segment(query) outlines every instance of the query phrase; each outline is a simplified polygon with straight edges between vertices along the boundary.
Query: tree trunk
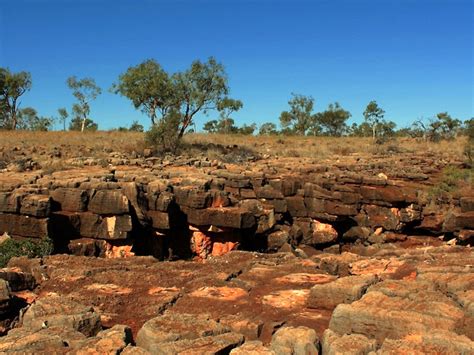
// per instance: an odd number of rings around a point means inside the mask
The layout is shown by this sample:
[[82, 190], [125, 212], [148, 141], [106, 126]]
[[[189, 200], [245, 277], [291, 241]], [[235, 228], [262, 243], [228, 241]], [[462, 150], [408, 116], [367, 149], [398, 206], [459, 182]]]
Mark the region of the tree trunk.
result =
[[375, 142], [376, 136], [376, 125], [375, 123], [372, 127], [373, 135], [373, 139]]
[[12, 113], [12, 130], [16, 130], [17, 122], [17, 118], [15, 110]]
[[[13, 100], [12, 104], [10, 108], [11, 122], [11, 126], [12, 130], [16, 130], [17, 124], [17, 120], [16, 103], [16, 99], [13, 99]], [[7, 103], [8, 105], [8, 101], [7, 99]]]
[[81, 132], [84, 132], [86, 120], [86, 118], [83, 118], [81, 126]]

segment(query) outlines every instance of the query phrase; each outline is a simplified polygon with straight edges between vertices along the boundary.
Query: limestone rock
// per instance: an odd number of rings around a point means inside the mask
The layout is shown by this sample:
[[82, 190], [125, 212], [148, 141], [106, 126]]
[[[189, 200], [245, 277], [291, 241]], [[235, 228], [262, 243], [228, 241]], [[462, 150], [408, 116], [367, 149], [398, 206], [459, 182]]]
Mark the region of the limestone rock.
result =
[[163, 348], [164, 344], [184, 340], [194, 340], [199, 338], [215, 336], [230, 332], [229, 328], [213, 320], [207, 315], [176, 314], [172, 313], [156, 317], [147, 321], [139, 331], [136, 340], [137, 345], [151, 352], [156, 352]]
[[94, 337], [88, 338], [75, 348], [77, 349], [67, 353], [76, 355], [85, 354], [116, 354], [121, 353], [126, 346], [132, 342], [132, 335], [131, 330], [128, 326], [120, 325], [116, 325], [109, 329], [101, 331]]
[[0, 213], [0, 233], [6, 232], [11, 235], [16, 236], [28, 237], [33, 238], [40, 238], [45, 237], [49, 235], [50, 226], [50, 222], [48, 218], [38, 218], [30, 216], [11, 214]]
[[337, 306], [332, 315], [329, 328], [339, 334], [359, 333], [374, 338], [381, 344], [385, 338], [400, 339], [407, 335], [415, 333], [439, 331], [454, 331], [459, 323], [463, 319], [464, 314], [457, 304], [445, 296], [437, 292], [420, 290], [415, 293], [410, 293], [403, 297], [403, 295], [391, 297], [379, 291], [371, 291], [364, 295], [361, 299], [350, 304], [341, 304]]
[[95, 335], [101, 328], [100, 316], [90, 307], [84, 306], [74, 301], [54, 295], [39, 299], [32, 305], [27, 310], [24, 314], [22, 320], [23, 327], [32, 330], [39, 330], [46, 327], [58, 327], [76, 330], [87, 336]]
[[328, 328], [323, 334], [321, 341], [321, 346], [322, 354], [333, 355], [364, 355], [376, 350], [376, 341], [372, 339], [369, 339], [363, 335], [359, 334], [347, 334], [339, 335]]
[[232, 350], [231, 350], [230, 354], [233, 355], [277, 355], [277, 353], [273, 350], [263, 345], [264, 344], [260, 341], [246, 341], [244, 344]]
[[57, 204], [59, 209], [62, 211], [75, 212], [83, 212], [87, 210], [87, 205], [89, 198], [89, 193], [85, 190], [73, 188], [58, 188], [51, 191], [51, 195], [53, 202]]
[[299, 327], [285, 327], [281, 328], [272, 336], [271, 347], [277, 354], [282, 352], [297, 355], [314, 355], [318, 354], [319, 344], [318, 336], [314, 330], [306, 327], [301, 326]]
[[36, 280], [32, 274], [24, 272], [17, 268], [4, 268], [0, 270], [0, 278], [8, 282], [10, 288], [13, 292], [25, 290], [31, 290], [35, 288], [36, 284]]
[[308, 300], [308, 306], [314, 308], [322, 308], [331, 309], [342, 303], [349, 304], [361, 298], [369, 286], [377, 282], [378, 281], [377, 277], [370, 275], [363, 275], [361, 276], [351, 276], [343, 277], [331, 282], [323, 284], [319, 284], [312, 287], [310, 293]]
[[465, 336], [459, 335], [453, 332], [436, 330], [438, 331], [434, 332], [431, 331], [407, 335], [401, 339], [386, 339], [376, 354], [462, 354], [469, 354], [474, 353], [474, 342]]
[[7, 282], [4, 280], [0, 279], [0, 318], [9, 312], [10, 305], [11, 301], [10, 289]]
[[98, 190], [91, 196], [90, 201], [88, 206], [88, 210], [94, 213], [102, 215], [119, 215], [129, 213], [129, 201], [127, 197], [119, 190]]

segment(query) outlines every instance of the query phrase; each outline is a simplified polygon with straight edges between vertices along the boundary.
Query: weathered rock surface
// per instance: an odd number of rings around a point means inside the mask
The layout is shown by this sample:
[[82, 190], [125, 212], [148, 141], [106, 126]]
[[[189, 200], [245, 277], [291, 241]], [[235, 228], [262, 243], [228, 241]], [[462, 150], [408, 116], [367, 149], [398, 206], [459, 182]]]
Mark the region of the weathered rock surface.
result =
[[100, 316], [89, 306], [85, 306], [73, 301], [57, 295], [51, 295], [37, 300], [24, 314], [22, 318], [22, 322], [23, 326], [31, 330], [38, 330], [49, 327], [58, 327], [64, 329], [71, 329], [82, 333], [87, 336], [95, 335], [101, 328]]
[[145, 154], [131, 158], [124, 154], [111, 151], [106, 169], [93, 158], [80, 158], [85, 167], [50, 173], [39, 171], [32, 160], [24, 173], [12, 168], [0, 173], [0, 233], [16, 238], [53, 238], [56, 252], [74, 255], [55, 255], [38, 259], [13, 258], [0, 275], [0, 353], [121, 353], [125, 354], [174, 353], [293, 354], [442, 353], [471, 353], [474, 336], [474, 257], [471, 246], [474, 239], [472, 191], [465, 188], [460, 195], [439, 198], [434, 207], [427, 197], [440, 181], [442, 168], [460, 162], [435, 157], [429, 153], [369, 158], [342, 155], [338, 161], [283, 158], [235, 165], [182, 157], [168, 160]]
[[[45, 349], [35, 351], [83, 353], [87, 352], [164, 353], [215, 353], [224, 352], [265, 354], [296, 353], [331, 353], [408, 352], [469, 353], [472, 346], [474, 290], [472, 262], [474, 255], [469, 247], [441, 245], [438, 239], [423, 238], [419, 245], [398, 246], [390, 245], [359, 247], [341, 254], [320, 253], [311, 257], [297, 257], [290, 253], [261, 254], [250, 252], [234, 251], [219, 257], [210, 257], [203, 262], [186, 261], [160, 262], [151, 257], [132, 257], [124, 259], [110, 259], [57, 255], [44, 258], [39, 262], [16, 259], [11, 262], [17, 273], [40, 273], [36, 280], [41, 286], [34, 289], [36, 300], [24, 313], [22, 325], [0, 338], [0, 349]], [[22, 291], [7, 294], [20, 297]]]
[[360, 276], [351, 276], [343, 277], [329, 283], [316, 285], [311, 288], [308, 300], [308, 306], [314, 308], [325, 308], [332, 309], [338, 305], [344, 303], [351, 303], [361, 298], [368, 287], [378, 281], [377, 277], [373, 275], [362, 275]]
[[[424, 197], [439, 178], [439, 170], [426, 168], [426, 164], [435, 164], [434, 160], [409, 155], [397, 162], [392, 159], [379, 157], [376, 163], [347, 159], [343, 162], [330, 162], [325, 166], [315, 161], [275, 160], [238, 166], [230, 165], [224, 169], [218, 164], [195, 164], [195, 160], [175, 166], [171, 163], [163, 164], [160, 169], [153, 168], [156, 158], [146, 158], [139, 164], [127, 165], [127, 160], [110, 170], [97, 167], [78, 168], [42, 176], [27, 172], [17, 174], [10, 172], [0, 180], [0, 234], [5, 232], [13, 236], [37, 238], [49, 236], [54, 240], [58, 251], [77, 254], [107, 256], [103, 247], [97, 252], [78, 247], [74, 240], [87, 238], [107, 241], [113, 246], [126, 244], [139, 252], [165, 258], [218, 255], [236, 249], [279, 251], [289, 251], [299, 245], [308, 245], [320, 249], [345, 243], [378, 244], [404, 241], [413, 230], [436, 234], [447, 234], [461, 243], [468, 244], [473, 241], [474, 233], [472, 203], [474, 192], [469, 192], [434, 211]], [[204, 248], [192, 247], [193, 239], [188, 236], [197, 227], [201, 233], [209, 232]], [[445, 166], [450, 161], [437, 159], [436, 167]], [[411, 169], [427, 171], [423, 174], [402, 172]], [[283, 229], [288, 226], [293, 228], [292, 233]]]

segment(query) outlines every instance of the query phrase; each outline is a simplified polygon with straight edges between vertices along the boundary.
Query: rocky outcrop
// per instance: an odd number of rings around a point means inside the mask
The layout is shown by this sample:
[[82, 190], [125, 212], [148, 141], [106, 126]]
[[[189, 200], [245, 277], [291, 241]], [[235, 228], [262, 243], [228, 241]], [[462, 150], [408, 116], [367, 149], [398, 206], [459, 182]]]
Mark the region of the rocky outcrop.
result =
[[[447, 236], [465, 244], [471, 243], [474, 235], [472, 195], [465, 195], [437, 210], [427, 205], [426, 194], [430, 184], [436, 184], [436, 170], [427, 169], [421, 181], [416, 174], [402, 174], [391, 166], [392, 162], [381, 161], [378, 167], [369, 165], [333, 164], [325, 166], [315, 163], [280, 162], [276, 160], [242, 166], [224, 166], [216, 164], [192, 165], [184, 168], [166, 164], [159, 169], [150, 168], [147, 164], [140, 168], [123, 165], [109, 169], [94, 168], [70, 170], [43, 176], [30, 173], [19, 174], [15, 185], [8, 183], [13, 177], [0, 181], [0, 234], [5, 232], [15, 237], [43, 238], [49, 236], [55, 241], [56, 251], [84, 255], [107, 256], [129, 256], [135, 253], [153, 255], [160, 258], [194, 257], [203, 258], [237, 249], [274, 251], [291, 250], [302, 244], [320, 249], [347, 243], [372, 244], [403, 242], [412, 232]], [[422, 164], [418, 159], [402, 161], [402, 164]]]

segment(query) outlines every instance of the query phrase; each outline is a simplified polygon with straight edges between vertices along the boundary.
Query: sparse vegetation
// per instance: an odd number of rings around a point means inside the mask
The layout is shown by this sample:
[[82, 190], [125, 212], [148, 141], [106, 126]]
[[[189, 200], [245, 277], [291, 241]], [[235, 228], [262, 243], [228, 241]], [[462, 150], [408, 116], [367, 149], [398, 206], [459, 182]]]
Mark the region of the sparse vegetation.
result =
[[36, 241], [29, 239], [22, 240], [18, 240], [11, 238], [0, 244], [0, 268], [5, 267], [10, 259], [13, 257], [25, 256], [29, 258], [40, 257], [50, 255], [53, 251], [53, 244], [52, 239], [46, 238]]
[[446, 197], [450, 197], [460, 189], [461, 189], [465, 186], [472, 187], [474, 183], [474, 169], [464, 169], [454, 166], [450, 166], [443, 169], [440, 181], [428, 191], [428, 197], [435, 203], [439, 200]]

